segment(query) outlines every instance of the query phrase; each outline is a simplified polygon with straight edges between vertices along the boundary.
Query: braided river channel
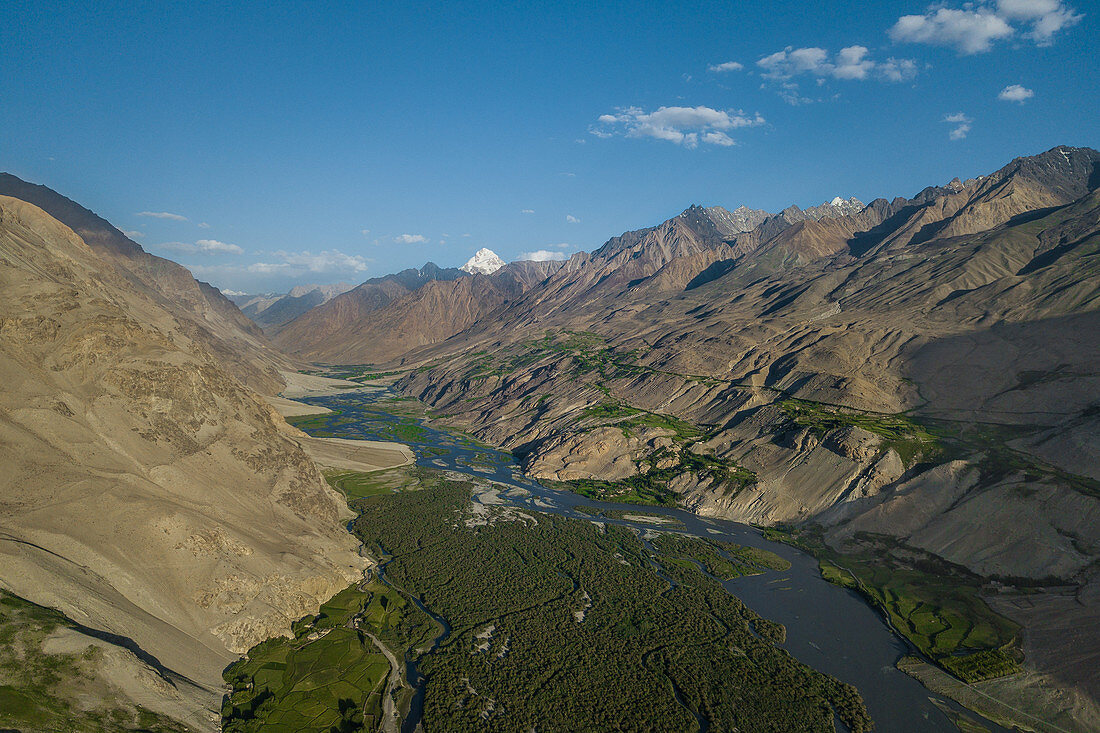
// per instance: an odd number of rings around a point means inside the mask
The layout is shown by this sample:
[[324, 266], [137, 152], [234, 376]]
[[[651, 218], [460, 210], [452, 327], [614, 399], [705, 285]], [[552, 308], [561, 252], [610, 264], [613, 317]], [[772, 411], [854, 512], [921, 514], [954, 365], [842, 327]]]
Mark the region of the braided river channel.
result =
[[[1004, 728], [932, 692], [894, 666], [902, 656], [919, 654], [912, 645], [889, 627], [882, 615], [855, 592], [824, 581], [815, 558], [793, 547], [765, 539], [759, 530], [746, 524], [704, 517], [677, 509], [595, 501], [574, 493], [548, 488], [523, 475], [512, 455], [433, 426], [431, 419], [389, 412], [398, 396], [389, 390], [359, 389], [297, 399], [301, 402], [330, 409], [340, 414], [327, 429], [333, 437], [367, 440], [395, 440], [395, 434], [416, 453], [418, 466], [464, 474], [481, 483], [492, 482], [516, 491], [501, 490], [500, 499], [510, 506], [589, 521], [595, 519], [577, 507], [599, 510], [631, 510], [678, 520], [663, 528], [650, 523], [598, 517], [598, 521], [629, 527], [643, 536], [658, 529], [767, 549], [792, 563], [788, 571], [735, 578], [721, 584], [758, 614], [786, 626], [786, 641], [780, 646], [805, 664], [858, 688], [879, 733], [955, 732], [959, 730], [939, 706], [962, 712], [991, 731], [1008, 733]], [[410, 731], [418, 726], [423, 693], [421, 688], [403, 728]], [[415, 662], [409, 662], [410, 682], [415, 680]], [[425, 608], [447, 630], [446, 621]]]

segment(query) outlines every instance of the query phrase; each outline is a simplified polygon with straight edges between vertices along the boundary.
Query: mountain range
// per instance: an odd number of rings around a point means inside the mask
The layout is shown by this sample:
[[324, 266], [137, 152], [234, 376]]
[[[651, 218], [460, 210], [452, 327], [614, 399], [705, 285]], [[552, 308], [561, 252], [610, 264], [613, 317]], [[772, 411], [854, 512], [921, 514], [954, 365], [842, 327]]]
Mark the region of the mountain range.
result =
[[241, 312], [267, 332], [272, 332], [316, 306], [324, 304], [334, 297], [355, 287], [347, 282], [322, 285], [304, 285], [296, 286], [287, 293], [271, 293], [251, 294], [233, 291], [222, 291], [225, 296], [240, 308]]
[[282, 327], [314, 308], [327, 303], [336, 297], [354, 289], [358, 291], [353, 298], [355, 307], [348, 302], [340, 303], [339, 308], [355, 308], [358, 315], [363, 316], [432, 281], [453, 281], [467, 275], [491, 275], [507, 264], [491, 250], [482, 247], [461, 268], [441, 268], [430, 261], [420, 268], [410, 268], [398, 273], [370, 279], [357, 286], [345, 283], [297, 286], [285, 294], [251, 294], [231, 292], [224, 294], [240, 308], [241, 312], [262, 328], [268, 336], [274, 337]]
[[692, 205], [668, 221], [622, 234], [562, 262], [501, 262], [480, 251], [463, 269], [427, 265], [346, 287], [306, 287], [277, 298], [243, 300], [262, 330], [215, 287], [196, 281], [183, 266], [149, 254], [102, 218], [49, 189], [0, 173], [0, 423], [0, 585], [4, 593], [59, 610], [72, 620], [68, 632], [99, 640], [119, 664], [105, 668], [113, 693], [133, 711], [154, 710], [202, 731], [215, 729], [223, 666], [361, 577], [365, 561], [345, 528], [347, 505], [324, 481], [307, 440], [270, 406], [310, 362], [395, 371], [392, 389], [427, 403], [435, 421], [512, 451], [530, 476], [613, 500], [627, 491], [702, 514], [752, 523], [837, 558], [886, 564], [898, 584], [918, 573], [963, 579], [973, 596], [1021, 630], [1006, 657], [1022, 653], [1023, 671], [973, 686], [1067, 731], [1100, 728], [1100, 441], [1100, 152], [1062, 145], [984, 176], [868, 203], [838, 197], [817, 207], [779, 211]]
[[562, 266], [560, 262], [521, 261], [505, 265], [488, 274], [441, 269], [430, 263], [417, 270], [407, 270], [397, 275], [369, 281], [309, 311], [283, 327], [274, 336], [274, 343], [288, 353], [305, 360], [328, 363], [360, 363], [388, 361], [418, 346], [433, 344], [446, 339], [505, 306]]
[[[517, 454], [529, 474], [550, 481], [618, 483], [660, 474], [677, 504], [701, 513], [765, 525], [818, 526], [829, 546], [857, 550], [876, 535], [971, 573], [995, 609], [1022, 626], [1028, 674], [982, 683], [1058, 721], [1100, 721], [1100, 638], [1077, 632], [1100, 622], [1100, 401], [1100, 152], [1061, 145], [1039, 155], [1019, 158], [987, 176], [928, 187], [912, 196], [862, 202], [839, 199], [804, 211], [793, 206], [774, 215], [749, 209], [691, 206], [672, 219], [610, 239], [601, 248], [516, 279], [506, 267], [490, 276], [435, 283], [394, 300], [363, 321], [342, 317], [335, 299], [284, 328], [276, 343], [294, 356], [325, 363], [364, 363], [410, 371], [395, 387], [428, 403], [445, 422]], [[650, 423], [669, 418], [699, 427], [706, 439], [684, 448], [675, 435]], [[700, 467], [699, 454], [738, 467], [743, 480], [734, 483]], [[1006, 583], [1030, 588], [1027, 598], [995, 591]]]

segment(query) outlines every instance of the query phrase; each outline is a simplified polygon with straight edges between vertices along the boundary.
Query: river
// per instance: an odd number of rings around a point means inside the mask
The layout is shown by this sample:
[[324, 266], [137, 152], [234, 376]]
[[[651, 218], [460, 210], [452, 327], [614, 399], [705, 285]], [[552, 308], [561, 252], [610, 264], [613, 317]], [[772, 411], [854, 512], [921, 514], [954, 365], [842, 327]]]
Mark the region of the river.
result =
[[[379, 401], [397, 396], [387, 390], [350, 390], [336, 394], [299, 398], [303, 402], [341, 412], [340, 418], [330, 430], [336, 437], [371, 440], [393, 440], [395, 427], [404, 425], [399, 440], [413, 448], [420, 466], [457, 472], [525, 490], [522, 496], [500, 495], [513, 506], [591, 521], [592, 517], [575, 509], [580, 506], [604, 510], [626, 509], [676, 518], [683, 526], [660, 528], [769, 550], [791, 562], [789, 571], [737, 578], [722, 585], [761, 616], [782, 623], [788, 630], [783, 648], [805, 664], [858, 688], [879, 733], [958, 733], [956, 725], [932, 701], [933, 697], [957, 712], [965, 710], [957, 704], [934, 694], [894, 666], [903, 655], [916, 653], [912, 645], [889, 628], [881, 614], [855, 592], [826, 582], [821, 576], [815, 558], [791, 546], [767, 540], [757, 528], [736, 522], [707, 518], [676, 509], [594, 501], [568, 491], [553, 490], [523, 476], [512, 456], [458, 435], [434, 428], [430, 421], [387, 412]], [[600, 521], [633, 528], [643, 534], [655, 525], [600, 517]], [[1006, 729], [966, 709], [964, 713], [987, 727], [992, 733], [1009, 733]], [[423, 692], [419, 689], [414, 711], [418, 713]], [[409, 672], [415, 674], [415, 663], [410, 659]], [[405, 724], [414, 728], [417, 715]]]

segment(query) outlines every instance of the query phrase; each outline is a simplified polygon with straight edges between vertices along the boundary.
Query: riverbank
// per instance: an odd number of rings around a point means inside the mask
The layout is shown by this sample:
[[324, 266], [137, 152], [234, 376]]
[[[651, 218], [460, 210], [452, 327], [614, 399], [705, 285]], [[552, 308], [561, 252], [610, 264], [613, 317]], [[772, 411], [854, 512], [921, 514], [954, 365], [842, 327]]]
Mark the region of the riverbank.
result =
[[[293, 438], [323, 471], [336, 470], [370, 473], [409, 465], [415, 462], [416, 456], [406, 444], [391, 441], [369, 440], [311, 436], [290, 426]], [[331, 409], [303, 402], [298, 399], [339, 394], [350, 390], [371, 391], [371, 387], [347, 380], [290, 372], [281, 372], [287, 385], [281, 395], [266, 397], [267, 401], [284, 419], [332, 413]]]

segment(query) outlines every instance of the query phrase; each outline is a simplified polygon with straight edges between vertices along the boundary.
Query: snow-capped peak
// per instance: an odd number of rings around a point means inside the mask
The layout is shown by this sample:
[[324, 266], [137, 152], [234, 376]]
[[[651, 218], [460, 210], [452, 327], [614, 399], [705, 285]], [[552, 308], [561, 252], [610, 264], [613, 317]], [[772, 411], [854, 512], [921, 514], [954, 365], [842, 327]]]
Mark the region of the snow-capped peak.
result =
[[846, 202], [841, 197], [837, 196], [829, 203], [833, 206], [841, 206]]
[[486, 248], [481, 248], [459, 269], [470, 274], [492, 274], [507, 264], [494, 252]]

